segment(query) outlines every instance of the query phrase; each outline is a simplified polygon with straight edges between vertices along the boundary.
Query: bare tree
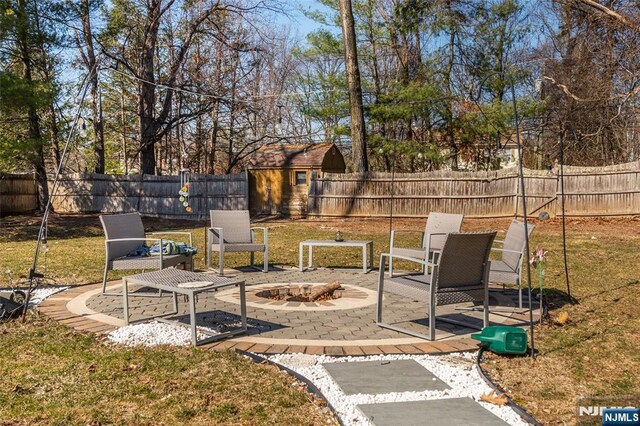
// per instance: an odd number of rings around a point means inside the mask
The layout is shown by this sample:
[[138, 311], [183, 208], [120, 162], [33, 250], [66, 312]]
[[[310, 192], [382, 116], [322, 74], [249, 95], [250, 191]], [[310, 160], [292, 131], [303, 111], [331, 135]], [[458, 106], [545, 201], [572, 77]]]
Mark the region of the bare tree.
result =
[[83, 31], [75, 30], [75, 41], [83, 63], [89, 75], [92, 119], [94, 132], [94, 153], [95, 165], [94, 169], [96, 173], [105, 173], [105, 153], [104, 130], [102, 114], [102, 108], [99, 90], [99, 76], [97, 68], [97, 62], [94, 44], [94, 37], [91, 19], [92, 6], [88, 0], [79, 0], [78, 2], [70, 1], [69, 4], [77, 18], [81, 21]]
[[340, 12], [345, 52], [345, 57], [346, 71], [349, 93], [351, 117], [351, 134], [354, 169], [358, 172], [364, 172], [368, 171], [368, 163], [366, 137], [366, 130], [364, 118], [364, 113], [362, 101], [362, 92], [358, 60], [355, 29], [351, 0], [339, 0]]

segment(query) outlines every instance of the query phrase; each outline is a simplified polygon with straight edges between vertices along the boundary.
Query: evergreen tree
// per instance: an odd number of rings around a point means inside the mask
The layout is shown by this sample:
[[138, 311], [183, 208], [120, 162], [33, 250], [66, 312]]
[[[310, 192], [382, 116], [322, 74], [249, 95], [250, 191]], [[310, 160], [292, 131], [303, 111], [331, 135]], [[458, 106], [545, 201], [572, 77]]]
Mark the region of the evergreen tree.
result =
[[39, 197], [39, 208], [43, 211], [48, 199], [48, 193], [45, 154], [47, 141], [42, 116], [51, 104], [55, 94], [55, 87], [51, 73], [49, 49], [59, 41], [55, 26], [49, 24], [51, 21], [41, 19], [44, 14], [50, 16], [60, 13], [52, 2], [44, 1], [23, 0], [0, 0], [0, 170], [10, 171], [30, 167], [35, 171]]

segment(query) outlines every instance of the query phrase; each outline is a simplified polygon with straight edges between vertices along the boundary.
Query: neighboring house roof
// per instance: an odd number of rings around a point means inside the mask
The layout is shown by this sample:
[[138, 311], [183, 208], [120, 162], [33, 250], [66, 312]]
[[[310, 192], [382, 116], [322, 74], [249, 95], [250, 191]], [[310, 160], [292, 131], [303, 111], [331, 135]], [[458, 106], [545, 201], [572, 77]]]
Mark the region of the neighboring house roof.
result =
[[333, 143], [324, 143], [320, 144], [299, 144], [277, 145], [267, 145], [263, 146], [249, 159], [248, 169], [264, 169], [281, 168], [304, 167], [321, 167], [326, 156], [332, 149], [335, 150], [332, 154], [341, 155]]

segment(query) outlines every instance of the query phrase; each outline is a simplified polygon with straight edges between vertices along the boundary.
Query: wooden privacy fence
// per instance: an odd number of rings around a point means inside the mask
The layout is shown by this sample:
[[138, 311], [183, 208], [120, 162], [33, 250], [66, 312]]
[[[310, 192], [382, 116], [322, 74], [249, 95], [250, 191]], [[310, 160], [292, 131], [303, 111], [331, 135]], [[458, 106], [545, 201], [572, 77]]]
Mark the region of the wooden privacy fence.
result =
[[23, 174], [0, 174], [0, 215], [9, 214], [27, 213], [36, 210], [38, 206], [37, 191], [34, 173], [25, 173]]
[[[426, 217], [430, 211], [461, 213], [468, 217], [508, 217], [522, 214], [519, 176], [516, 168], [497, 171], [475, 172], [442, 171], [408, 174], [396, 173], [393, 179], [391, 173], [365, 173], [313, 175], [310, 181], [307, 212], [309, 216], [389, 217], [393, 203], [393, 215], [401, 217]], [[640, 161], [631, 163], [597, 168], [564, 167], [565, 210], [567, 216], [611, 216], [640, 214]], [[559, 169], [547, 171], [524, 169], [527, 212], [536, 215], [541, 211], [547, 211], [552, 217], [561, 215]]]
[[53, 208], [58, 212], [89, 212], [118, 213], [138, 211], [143, 215], [149, 216], [201, 220], [209, 217], [209, 209], [248, 209], [248, 186], [246, 172], [228, 175], [210, 175], [190, 174], [189, 202], [192, 208], [192, 213], [186, 212], [185, 208], [179, 200], [181, 184], [180, 176], [128, 175], [76, 174], [65, 175], [61, 177], [56, 193], [52, 195]]

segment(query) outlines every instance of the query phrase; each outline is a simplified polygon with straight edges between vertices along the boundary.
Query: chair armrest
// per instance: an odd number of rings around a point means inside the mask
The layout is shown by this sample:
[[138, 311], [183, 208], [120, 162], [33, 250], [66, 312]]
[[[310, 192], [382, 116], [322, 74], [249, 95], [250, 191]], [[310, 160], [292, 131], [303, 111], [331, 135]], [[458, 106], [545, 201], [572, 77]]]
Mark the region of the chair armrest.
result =
[[189, 237], [189, 246], [193, 246], [192, 241], [192, 233], [190, 232], [170, 231], [163, 232], [165, 231], [161, 232], [153, 232], [148, 235], [168, 235], [172, 234], [181, 235], [188, 235]]
[[[398, 233], [419, 233], [424, 234], [424, 231], [418, 230], [404, 229], [401, 229], [397, 230], [391, 230], [390, 241], [390, 248], [396, 247], [394, 246], [395, 238], [395, 234]], [[422, 235], [421, 240], [424, 241], [424, 235]]]
[[407, 256], [400, 255], [388, 253], [382, 253], [381, 256], [382, 257], [404, 260], [420, 264], [421, 265], [432, 267], [437, 265], [427, 260], [420, 259]]
[[422, 233], [425, 231], [421, 230], [405, 229], [399, 229], [395, 230], [392, 230], [392, 232], [397, 233]]
[[109, 239], [105, 239], [105, 244], [106, 254], [107, 258], [111, 260], [109, 253], [109, 247], [108, 249], [110, 243], [118, 242], [135, 241], [144, 241], [142, 242], [150, 241], [154, 241], [159, 242], [161, 248], [160, 253], [159, 259], [161, 266], [164, 258], [162, 247], [163, 245], [163, 238], [156, 238], [140, 237], [138, 238], [131, 238]]
[[491, 248], [492, 251], [497, 251], [504, 252], [513, 253], [517, 254], [522, 255], [522, 253], [521, 251], [511, 250], [499, 248]]
[[261, 230], [263, 233], [263, 237], [264, 245], [267, 246], [268, 244], [268, 228], [266, 227], [252, 227], [250, 228], [251, 234], [251, 238], [252, 244], [254, 241], [254, 231], [257, 230]]
[[434, 236], [445, 236], [449, 234], [445, 232], [431, 232], [433, 233], [428, 233], [424, 235], [423, 240], [423, 247], [427, 249], [429, 251], [431, 251], [431, 237]]
[[207, 231], [207, 244], [209, 247], [212, 243], [212, 237], [214, 236], [214, 232], [218, 233], [217, 234], [218, 240], [218, 244], [222, 245], [224, 244], [223, 229], [224, 228], [216, 227], [209, 227]]
[[143, 237], [145, 238], [139, 237], [141, 238], [127, 238], [111, 239], [107, 239], [106, 238], [105, 243], [119, 242], [132, 241], [160, 241], [163, 239], [159, 238], [153, 238]]

